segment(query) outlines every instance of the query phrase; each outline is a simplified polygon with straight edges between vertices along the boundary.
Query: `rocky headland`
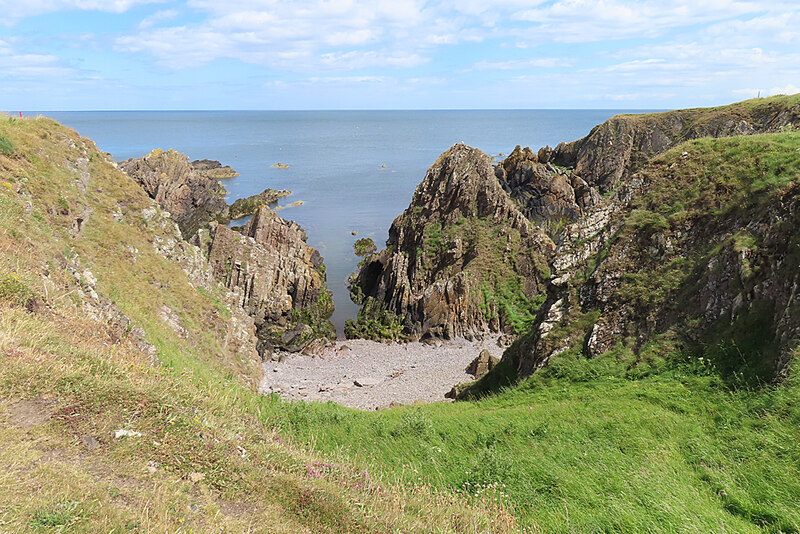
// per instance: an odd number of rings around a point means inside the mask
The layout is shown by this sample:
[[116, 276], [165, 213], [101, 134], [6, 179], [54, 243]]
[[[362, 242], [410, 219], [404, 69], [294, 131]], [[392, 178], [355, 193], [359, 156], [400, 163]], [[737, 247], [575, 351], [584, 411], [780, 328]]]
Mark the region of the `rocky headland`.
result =
[[470, 338], [479, 333], [512, 330], [524, 324], [548, 274], [545, 259], [555, 247], [548, 236], [526, 218], [500, 186], [488, 156], [480, 151], [465, 145], [455, 145], [439, 157], [417, 189], [409, 208], [392, 223], [386, 249], [365, 259], [363, 266], [352, 282], [353, 299], [363, 306], [358, 322], [350, 325], [348, 337], [372, 336], [386, 324], [402, 325], [403, 335], [413, 339], [436, 337], [448, 339], [458, 336]]
[[[179, 227], [181, 236], [166, 243], [167, 254], [185, 265], [191, 256], [191, 272], [209, 272], [211, 278], [226, 289], [231, 306], [250, 317], [258, 340], [257, 349], [262, 358], [271, 358], [274, 350], [299, 351], [316, 341], [316, 349], [335, 334], [329, 319], [333, 309], [331, 295], [327, 289], [323, 259], [316, 250], [307, 245], [305, 232], [295, 223], [277, 216], [268, 206], [288, 195], [290, 191], [268, 189], [256, 195], [235, 201], [230, 207], [225, 201], [227, 191], [217, 179], [221, 170], [230, 169], [215, 161], [201, 160], [190, 162], [187, 156], [174, 150], [163, 151], [158, 149], [141, 158], [126, 160], [119, 167], [145, 190]], [[253, 215], [244, 227], [230, 229], [226, 225], [232, 218]]]
[[[800, 124], [800, 98], [795, 96], [753, 100], [723, 107], [615, 117], [594, 128], [584, 139], [536, 151], [518, 146], [494, 168], [488, 155], [464, 145], [456, 145], [439, 157], [417, 189], [408, 209], [393, 222], [385, 249], [366, 258], [352, 282], [353, 299], [362, 306], [358, 321], [350, 325], [348, 336], [408, 338], [471, 336], [500, 331], [518, 339], [504, 354], [502, 363], [481, 382], [485, 386], [550, 365], [553, 356], [594, 358], [611, 350], [628, 351], [635, 362], [644, 351], [667, 344], [689, 353], [718, 339], [721, 351], [741, 351], [749, 373], [760, 380], [782, 374], [798, 336], [796, 233], [797, 178], [785, 169], [793, 168], [796, 149], [757, 134], [791, 135]], [[754, 328], [767, 335], [758, 342], [738, 338], [736, 334]], [[771, 165], [760, 153], [774, 154]]]

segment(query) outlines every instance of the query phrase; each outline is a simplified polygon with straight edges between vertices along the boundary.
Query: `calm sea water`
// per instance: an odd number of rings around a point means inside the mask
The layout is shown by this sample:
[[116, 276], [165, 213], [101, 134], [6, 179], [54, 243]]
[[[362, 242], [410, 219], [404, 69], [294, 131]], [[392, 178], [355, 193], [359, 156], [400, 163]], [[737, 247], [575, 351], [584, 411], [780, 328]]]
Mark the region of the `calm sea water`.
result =
[[[456, 142], [464, 142], [489, 154], [508, 153], [518, 144], [537, 148], [585, 136], [593, 126], [619, 112], [612, 110], [478, 110], [474, 111], [304, 111], [52, 112], [43, 113], [77, 130], [120, 161], [132, 157], [140, 157], [154, 148], [174, 148], [194, 159], [211, 158], [232, 166], [241, 176], [225, 182], [231, 201], [260, 192], [267, 187], [294, 191], [282, 204], [303, 200], [303, 206], [282, 209], [281, 216], [295, 220], [307, 230], [309, 244], [317, 248], [326, 260], [329, 288], [333, 291], [336, 309], [333, 319], [340, 333], [345, 320], [357, 313], [345, 287], [345, 279], [355, 268], [358, 261], [351, 247], [356, 238], [371, 237], [381, 248], [392, 220], [407, 207], [415, 188], [439, 154]], [[290, 165], [286, 170], [271, 167], [278, 162]]]

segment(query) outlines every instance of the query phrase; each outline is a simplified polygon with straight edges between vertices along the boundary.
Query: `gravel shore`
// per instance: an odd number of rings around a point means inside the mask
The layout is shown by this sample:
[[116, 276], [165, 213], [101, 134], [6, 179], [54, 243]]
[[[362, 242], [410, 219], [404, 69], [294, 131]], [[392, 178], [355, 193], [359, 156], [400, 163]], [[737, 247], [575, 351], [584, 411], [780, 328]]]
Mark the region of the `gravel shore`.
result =
[[263, 364], [265, 373], [259, 389], [263, 393], [278, 393], [284, 400], [331, 401], [353, 408], [372, 410], [395, 403], [404, 404], [445, 401], [444, 396], [455, 384], [475, 379], [464, 370], [472, 360], [485, 348], [499, 359], [503, 350], [497, 345], [495, 336], [479, 341], [455, 340], [433, 344], [418, 343], [388, 344], [364, 340], [343, 340], [329, 346], [318, 356], [293, 355], [283, 362], [267, 362]]

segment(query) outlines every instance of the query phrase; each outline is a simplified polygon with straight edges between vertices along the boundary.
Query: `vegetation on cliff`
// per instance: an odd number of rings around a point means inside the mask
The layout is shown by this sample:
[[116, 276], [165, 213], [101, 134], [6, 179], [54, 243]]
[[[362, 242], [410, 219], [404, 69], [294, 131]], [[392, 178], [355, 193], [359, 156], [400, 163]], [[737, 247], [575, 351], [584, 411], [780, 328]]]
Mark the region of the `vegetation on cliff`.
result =
[[514, 519], [500, 506], [468, 499], [419, 484], [398, 486], [396, 477], [382, 478], [380, 469], [370, 470], [340, 459], [334, 463], [313, 450], [287, 423], [291, 407], [253, 392], [260, 369], [243, 317], [229, 304], [222, 289], [191, 266], [197, 256], [182, 242], [173, 222], [91, 142], [48, 119], [0, 119], [0, 133], [14, 143], [14, 155], [0, 157], [0, 399], [0, 531], [55, 530], [67, 532], [133, 531], [152, 532], [431, 532], [514, 531]]
[[[696, 140], [668, 151], [637, 172], [580, 221], [568, 226], [550, 265], [531, 263], [546, 283], [537, 294], [546, 296], [530, 330], [479, 384], [495, 386], [474, 401], [359, 412], [331, 404], [281, 402], [276, 396], [260, 397], [251, 390], [259, 369], [244, 328], [233, 328], [238, 316], [224, 292], [192, 267], [192, 252], [174, 240], [174, 225], [88, 141], [46, 119], [0, 122], [0, 134], [9, 138], [15, 153], [0, 157], [0, 426], [0, 523], [9, 530], [56, 528], [66, 531], [227, 531], [268, 530], [291, 532], [800, 532], [800, 387], [796, 376], [798, 310], [800, 133]], [[444, 221], [417, 219], [419, 266], [435, 262], [424, 254], [481, 233], [486, 247], [514, 244], [518, 235], [493, 225], [487, 214]], [[548, 363], [531, 376], [518, 377], [519, 363], [545, 355]], [[486, 252], [484, 272], [504, 269]], [[492, 292], [516, 279], [504, 274], [493, 281]]]
[[462, 145], [454, 145], [434, 163], [415, 192], [409, 208], [392, 223], [387, 249], [366, 258], [351, 286], [354, 302], [368, 302], [359, 315], [358, 322], [349, 329], [353, 336], [370, 331], [372, 337], [384, 330], [394, 333], [397, 321], [403, 323], [403, 335], [410, 338], [470, 336], [488, 331], [501, 332], [522, 332], [531, 321], [538, 305], [541, 284], [548, 274], [545, 257], [553, 247], [551, 240], [519, 212], [499, 185], [488, 157], [478, 150]]

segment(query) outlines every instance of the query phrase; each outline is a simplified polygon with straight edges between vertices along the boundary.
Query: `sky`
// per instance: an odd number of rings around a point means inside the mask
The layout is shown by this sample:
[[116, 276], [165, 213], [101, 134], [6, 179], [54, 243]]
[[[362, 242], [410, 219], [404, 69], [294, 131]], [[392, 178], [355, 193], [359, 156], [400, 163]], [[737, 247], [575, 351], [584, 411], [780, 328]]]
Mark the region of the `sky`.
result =
[[661, 109], [725, 104], [759, 95], [800, 92], [800, 0], [495, 0], [231, 0], [0, 0], [0, 110], [245, 109]]

